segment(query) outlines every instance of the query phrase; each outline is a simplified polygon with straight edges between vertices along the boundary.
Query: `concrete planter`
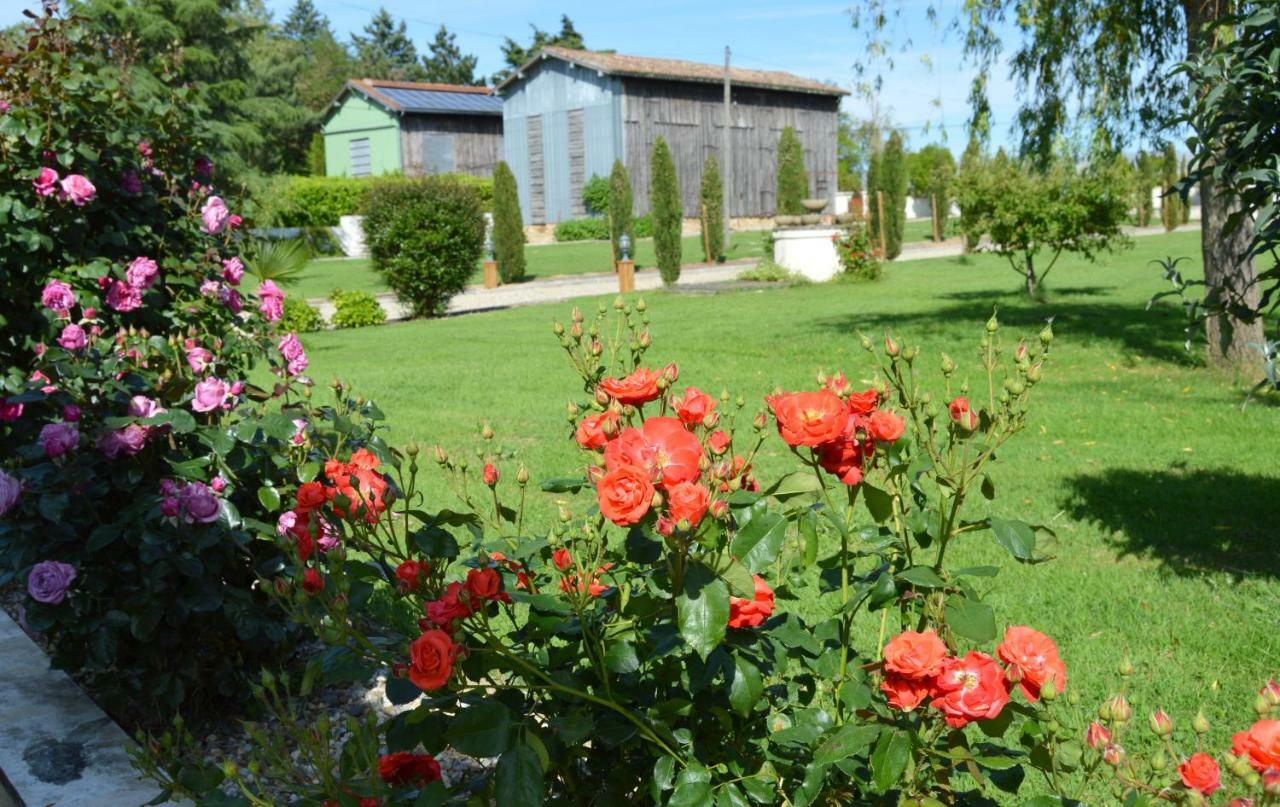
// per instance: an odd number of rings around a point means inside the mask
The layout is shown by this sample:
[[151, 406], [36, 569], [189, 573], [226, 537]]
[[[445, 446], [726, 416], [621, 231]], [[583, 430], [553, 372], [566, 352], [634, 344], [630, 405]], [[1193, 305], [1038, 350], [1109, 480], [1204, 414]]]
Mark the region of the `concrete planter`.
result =
[[810, 227], [806, 228], [782, 228], [774, 231], [774, 261], [781, 266], [816, 281], [825, 281], [835, 276], [841, 270], [834, 239], [840, 235], [840, 229], [829, 227]]

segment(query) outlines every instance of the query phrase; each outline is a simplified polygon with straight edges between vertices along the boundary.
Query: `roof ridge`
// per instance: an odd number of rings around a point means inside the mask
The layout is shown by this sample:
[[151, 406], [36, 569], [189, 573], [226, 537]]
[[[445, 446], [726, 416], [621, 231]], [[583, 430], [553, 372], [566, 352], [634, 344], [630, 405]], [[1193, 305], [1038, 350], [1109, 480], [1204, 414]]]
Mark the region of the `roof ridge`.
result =
[[386, 87], [400, 89], [492, 95], [495, 93], [492, 87], [482, 86], [462, 85], [428, 82], [416, 82], [363, 78], [350, 80], [371, 87]]

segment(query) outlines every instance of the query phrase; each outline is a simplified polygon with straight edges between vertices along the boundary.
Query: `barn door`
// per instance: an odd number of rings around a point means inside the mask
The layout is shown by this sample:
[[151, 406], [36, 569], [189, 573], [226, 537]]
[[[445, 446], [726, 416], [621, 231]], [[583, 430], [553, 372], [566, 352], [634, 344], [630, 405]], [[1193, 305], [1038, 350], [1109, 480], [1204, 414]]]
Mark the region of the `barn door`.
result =
[[454, 136], [450, 134], [443, 134], [434, 133], [425, 135], [424, 161], [427, 174], [443, 174], [455, 171], [454, 148]]
[[528, 118], [529, 181], [530, 213], [531, 223], [540, 224], [546, 222], [545, 183], [544, 156], [542, 119], [539, 114]]
[[583, 125], [583, 109], [568, 110], [568, 148], [571, 204], [572, 216], [584, 216], [586, 212], [582, 194], [585, 178], [585, 147]]

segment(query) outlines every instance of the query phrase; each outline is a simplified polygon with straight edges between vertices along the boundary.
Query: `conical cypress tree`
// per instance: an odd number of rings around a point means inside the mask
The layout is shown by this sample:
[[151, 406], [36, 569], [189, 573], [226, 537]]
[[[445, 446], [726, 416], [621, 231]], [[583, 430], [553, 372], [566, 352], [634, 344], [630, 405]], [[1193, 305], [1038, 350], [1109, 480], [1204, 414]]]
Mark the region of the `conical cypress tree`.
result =
[[610, 232], [614, 260], [620, 260], [622, 256], [619, 241], [624, 232], [634, 241], [631, 224], [633, 205], [632, 187], [628, 172], [621, 160], [615, 160], [610, 177], [610, 191], [608, 209]]
[[714, 155], [709, 155], [704, 164], [700, 190], [702, 237], [705, 261], [710, 262], [724, 259], [723, 188], [717, 161]]
[[682, 258], [681, 225], [683, 212], [675, 168], [670, 151], [664, 139], [659, 136], [653, 146], [650, 163], [651, 197], [654, 236], [654, 246], [659, 270], [664, 284], [673, 285], [679, 278]]
[[869, 229], [869, 237], [874, 248], [878, 250], [882, 247], [881, 240], [881, 223], [877, 201], [877, 192], [883, 190], [881, 182], [881, 152], [873, 147], [868, 158], [866, 189], [866, 213]]
[[886, 259], [894, 259], [900, 254], [903, 241], [905, 222], [905, 210], [907, 187], [907, 170], [902, 137], [895, 131], [890, 137], [881, 156], [880, 177], [884, 198], [884, 225], [886, 240]]
[[1162, 162], [1162, 185], [1164, 192], [1162, 200], [1162, 223], [1167, 232], [1176, 228], [1182, 222], [1182, 201], [1174, 187], [1178, 179], [1178, 161], [1175, 146], [1170, 143], [1166, 148]]
[[526, 268], [524, 251], [525, 239], [515, 177], [504, 160], [495, 166], [493, 182], [493, 228], [492, 237], [495, 259], [502, 282], [508, 283], [524, 278]]
[[802, 201], [808, 195], [808, 182], [805, 170], [803, 148], [793, 127], [786, 127], [781, 133], [777, 153], [777, 193], [776, 214], [781, 215], [797, 215], [805, 212]]

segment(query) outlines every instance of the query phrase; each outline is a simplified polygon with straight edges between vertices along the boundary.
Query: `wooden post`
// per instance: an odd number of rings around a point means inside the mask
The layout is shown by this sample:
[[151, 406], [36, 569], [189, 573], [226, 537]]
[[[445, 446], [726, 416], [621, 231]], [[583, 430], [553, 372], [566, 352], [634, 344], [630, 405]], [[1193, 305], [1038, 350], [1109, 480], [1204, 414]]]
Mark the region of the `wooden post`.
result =
[[619, 293], [625, 293], [635, 291], [635, 261], [629, 258], [623, 260], [619, 260], [617, 264], [617, 269], [619, 288]]
[[931, 194], [931, 215], [932, 223], [933, 239], [936, 243], [941, 241], [940, 223], [940, 217], [938, 209], [937, 198], [937, 194]]
[[880, 242], [880, 252], [882, 260], [887, 254], [887, 246], [885, 226], [884, 205], [883, 193], [880, 189], [876, 189], [876, 199], [878, 214], [878, 218]]
[[483, 282], [484, 288], [489, 289], [496, 288], [499, 284], [499, 280], [496, 261], [489, 259], [484, 261], [483, 266]]

